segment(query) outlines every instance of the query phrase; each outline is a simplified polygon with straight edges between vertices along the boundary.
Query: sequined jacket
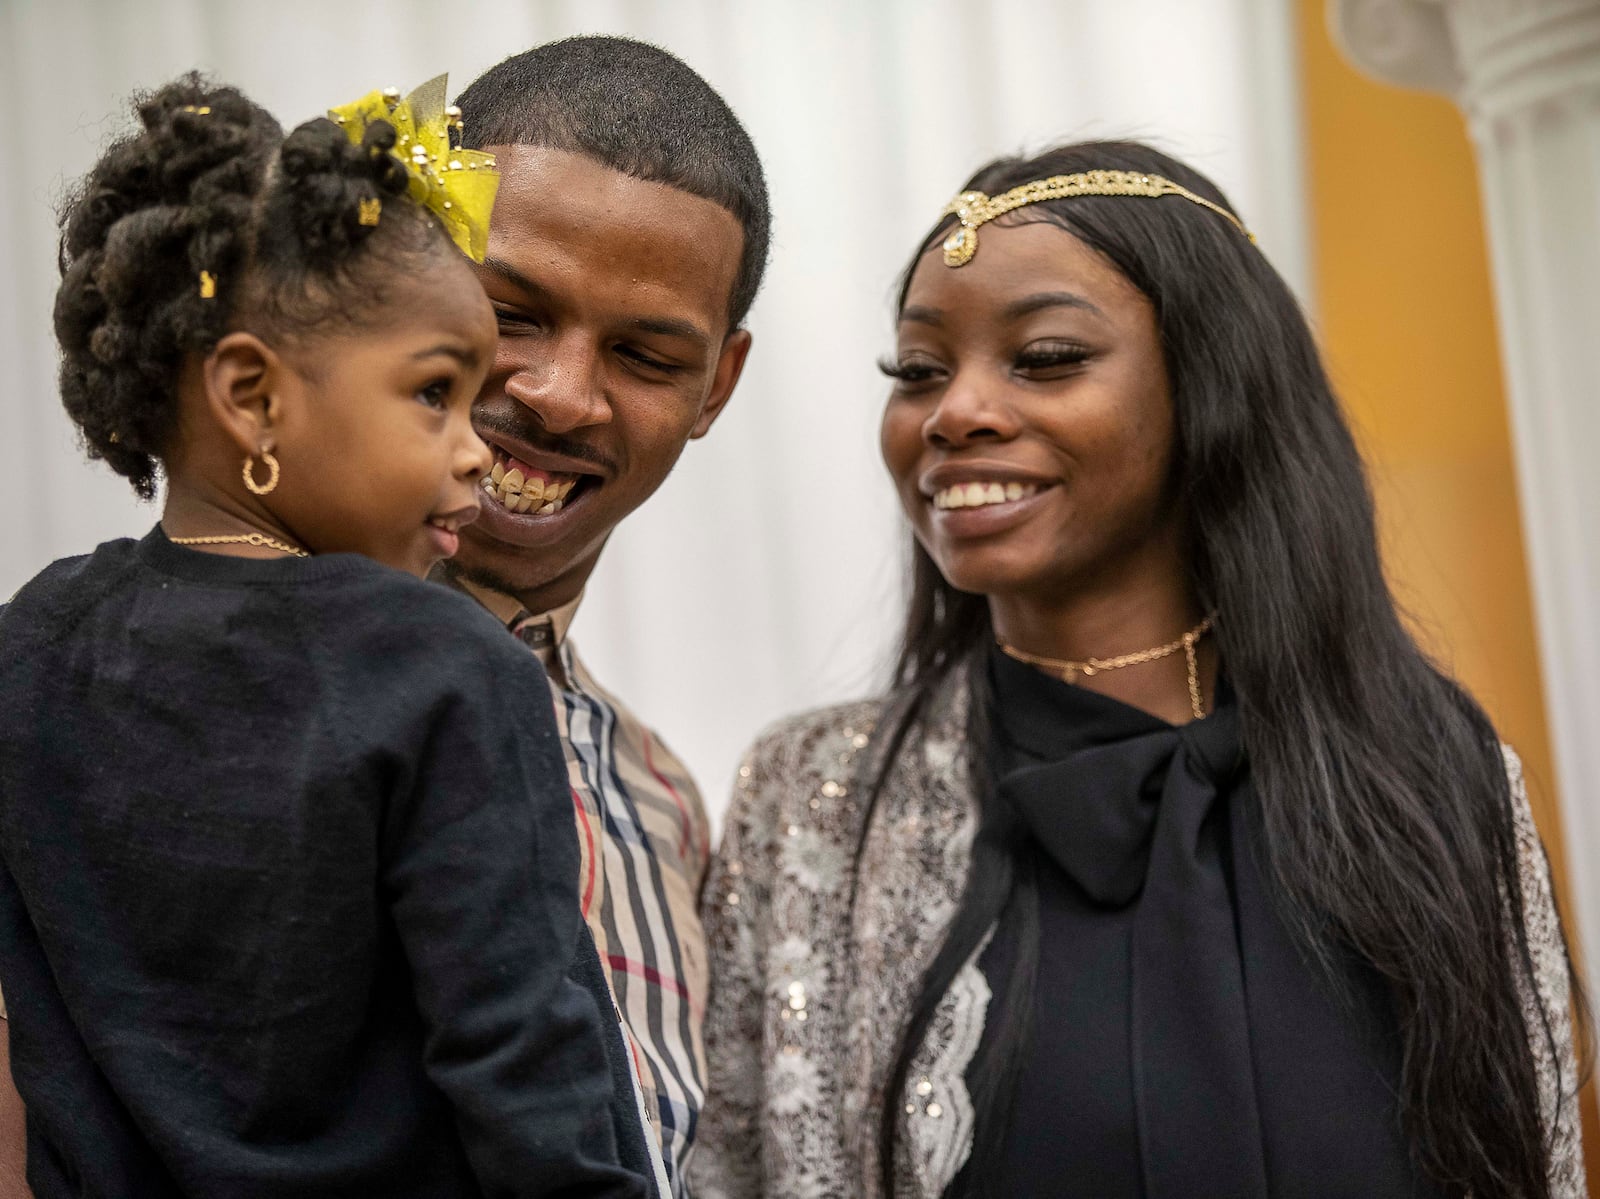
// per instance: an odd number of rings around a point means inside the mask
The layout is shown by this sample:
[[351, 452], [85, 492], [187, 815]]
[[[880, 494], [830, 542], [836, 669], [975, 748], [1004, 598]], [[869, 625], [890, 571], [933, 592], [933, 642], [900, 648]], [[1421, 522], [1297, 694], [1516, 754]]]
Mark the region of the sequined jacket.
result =
[[[868, 702], [825, 709], [784, 721], [758, 741], [742, 766], [704, 901], [713, 982], [705, 1026], [710, 1091], [689, 1172], [696, 1199], [870, 1199], [880, 1194], [877, 1137], [893, 1056], [921, 974], [942, 942], [966, 876], [977, 817], [964, 743], [965, 686], [950, 686], [934, 707], [923, 733], [897, 754], [864, 841], [858, 778], [873, 777], [883, 748], [872, 737], [885, 705]], [[898, 1195], [938, 1199], [971, 1150], [974, 1115], [963, 1074], [980, 1041], [991, 993], [976, 963], [980, 946], [944, 996], [910, 1070], [905, 1093], [892, 1097], [902, 1126], [895, 1170]], [[1507, 750], [1534, 977], [1518, 973], [1528, 1027], [1540, 1029], [1534, 992], [1553, 1016], [1555, 1051], [1539, 1032], [1529, 1036], [1552, 1153], [1551, 1194], [1558, 1199], [1584, 1199], [1567, 972], [1545, 857], [1527, 803], [1519, 761]]]

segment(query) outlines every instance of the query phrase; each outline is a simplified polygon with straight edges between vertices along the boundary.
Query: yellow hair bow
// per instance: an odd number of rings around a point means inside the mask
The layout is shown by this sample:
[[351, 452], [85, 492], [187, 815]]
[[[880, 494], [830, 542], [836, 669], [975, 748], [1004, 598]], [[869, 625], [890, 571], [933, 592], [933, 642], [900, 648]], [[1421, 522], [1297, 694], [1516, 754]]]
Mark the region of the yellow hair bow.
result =
[[[473, 261], [482, 262], [487, 251], [489, 223], [499, 179], [494, 156], [479, 151], [451, 148], [450, 129], [461, 125], [459, 110], [446, 106], [447, 75], [439, 75], [401, 99], [398, 89], [377, 90], [347, 105], [329, 110], [328, 116], [342, 127], [353, 142], [360, 144], [370, 122], [383, 121], [393, 125], [398, 135], [394, 151], [406, 165], [410, 178], [409, 195], [439, 217], [455, 244]], [[364, 223], [376, 223], [377, 211], [370, 215], [364, 206], [360, 217]]]

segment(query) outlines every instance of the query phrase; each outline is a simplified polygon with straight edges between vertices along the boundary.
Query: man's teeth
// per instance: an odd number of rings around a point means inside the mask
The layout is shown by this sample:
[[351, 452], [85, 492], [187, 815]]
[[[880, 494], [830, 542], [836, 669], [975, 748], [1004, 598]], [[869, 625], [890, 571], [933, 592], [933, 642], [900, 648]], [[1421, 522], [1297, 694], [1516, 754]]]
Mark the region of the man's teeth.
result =
[[1011, 482], [969, 482], [944, 488], [934, 493], [932, 501], [936, 509], [951, 509], [992, 505], [1016, 501], [1035, 494], [1038, 490], [1038, 484]]
[[550, 515], [560, 511], [566, 499], [577, 482], [576, 478], [563, 481], [552, 480], [546, 481], [536, 476], [526, 476], [519, 468], [509, 468], [497, 457], [490, 474], [482, 479], [483, 490], [509, 512]]

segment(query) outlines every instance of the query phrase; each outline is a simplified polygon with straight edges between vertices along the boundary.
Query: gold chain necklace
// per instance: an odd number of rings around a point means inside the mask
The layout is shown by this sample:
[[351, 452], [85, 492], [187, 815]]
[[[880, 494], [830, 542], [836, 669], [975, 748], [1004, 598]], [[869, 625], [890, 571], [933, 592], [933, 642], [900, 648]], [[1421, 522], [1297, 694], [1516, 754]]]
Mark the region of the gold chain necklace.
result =
[[1194, 717], [1199, 720], [1205, 716], [1199, 684], [1196, 644], [1211, 629], [1213, 616], [1208, 617], [1173, 641], [1160, 646], [1105, 659], [1091, 657], [1081, 661], [1058, 659], [1026, 653], [997, 638], [997, 644], [1003, 652], [1017, 660], [1047, 670], [1071, 685], [1081, 676], [1088, 677], [1125, 667], [1162, 660], [1182, 650], [1186, 658], [1189, 696]]
[[258, 532], [246, 534], [209, 536], [201, 537], [168, 537], [173, 544], [188, 545], [244, 544], [256, 547], [270, 548], [292, 556], [304, 558], [310, 556], [306, 550]]

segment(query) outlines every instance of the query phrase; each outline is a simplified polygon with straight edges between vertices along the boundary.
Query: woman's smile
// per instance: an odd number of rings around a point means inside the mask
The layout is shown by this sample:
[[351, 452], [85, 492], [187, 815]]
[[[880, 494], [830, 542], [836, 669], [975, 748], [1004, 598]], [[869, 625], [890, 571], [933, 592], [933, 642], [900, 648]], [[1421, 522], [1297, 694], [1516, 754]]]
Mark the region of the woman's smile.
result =
[[1172, 448], [1172, 407], [1153, 310], [1148, 300], [1098, 255], [1063, 229], [1038, 222], [986, 229], [985, 254], [957, 271], [946, 267], [935, 251], [922, 257], [911, 279], [899, 326], [896, 359], [886, 369], [896, 381], [882, 423], [882, 451], [914, 529], [945, 577], [962, 590], [997, 597], [1025, 593], [1060, 596], [1113, 562], [1147, 556], [1135, 547], [1160, 543], [1163, 560], [1175, 554], [1169, 476]]

